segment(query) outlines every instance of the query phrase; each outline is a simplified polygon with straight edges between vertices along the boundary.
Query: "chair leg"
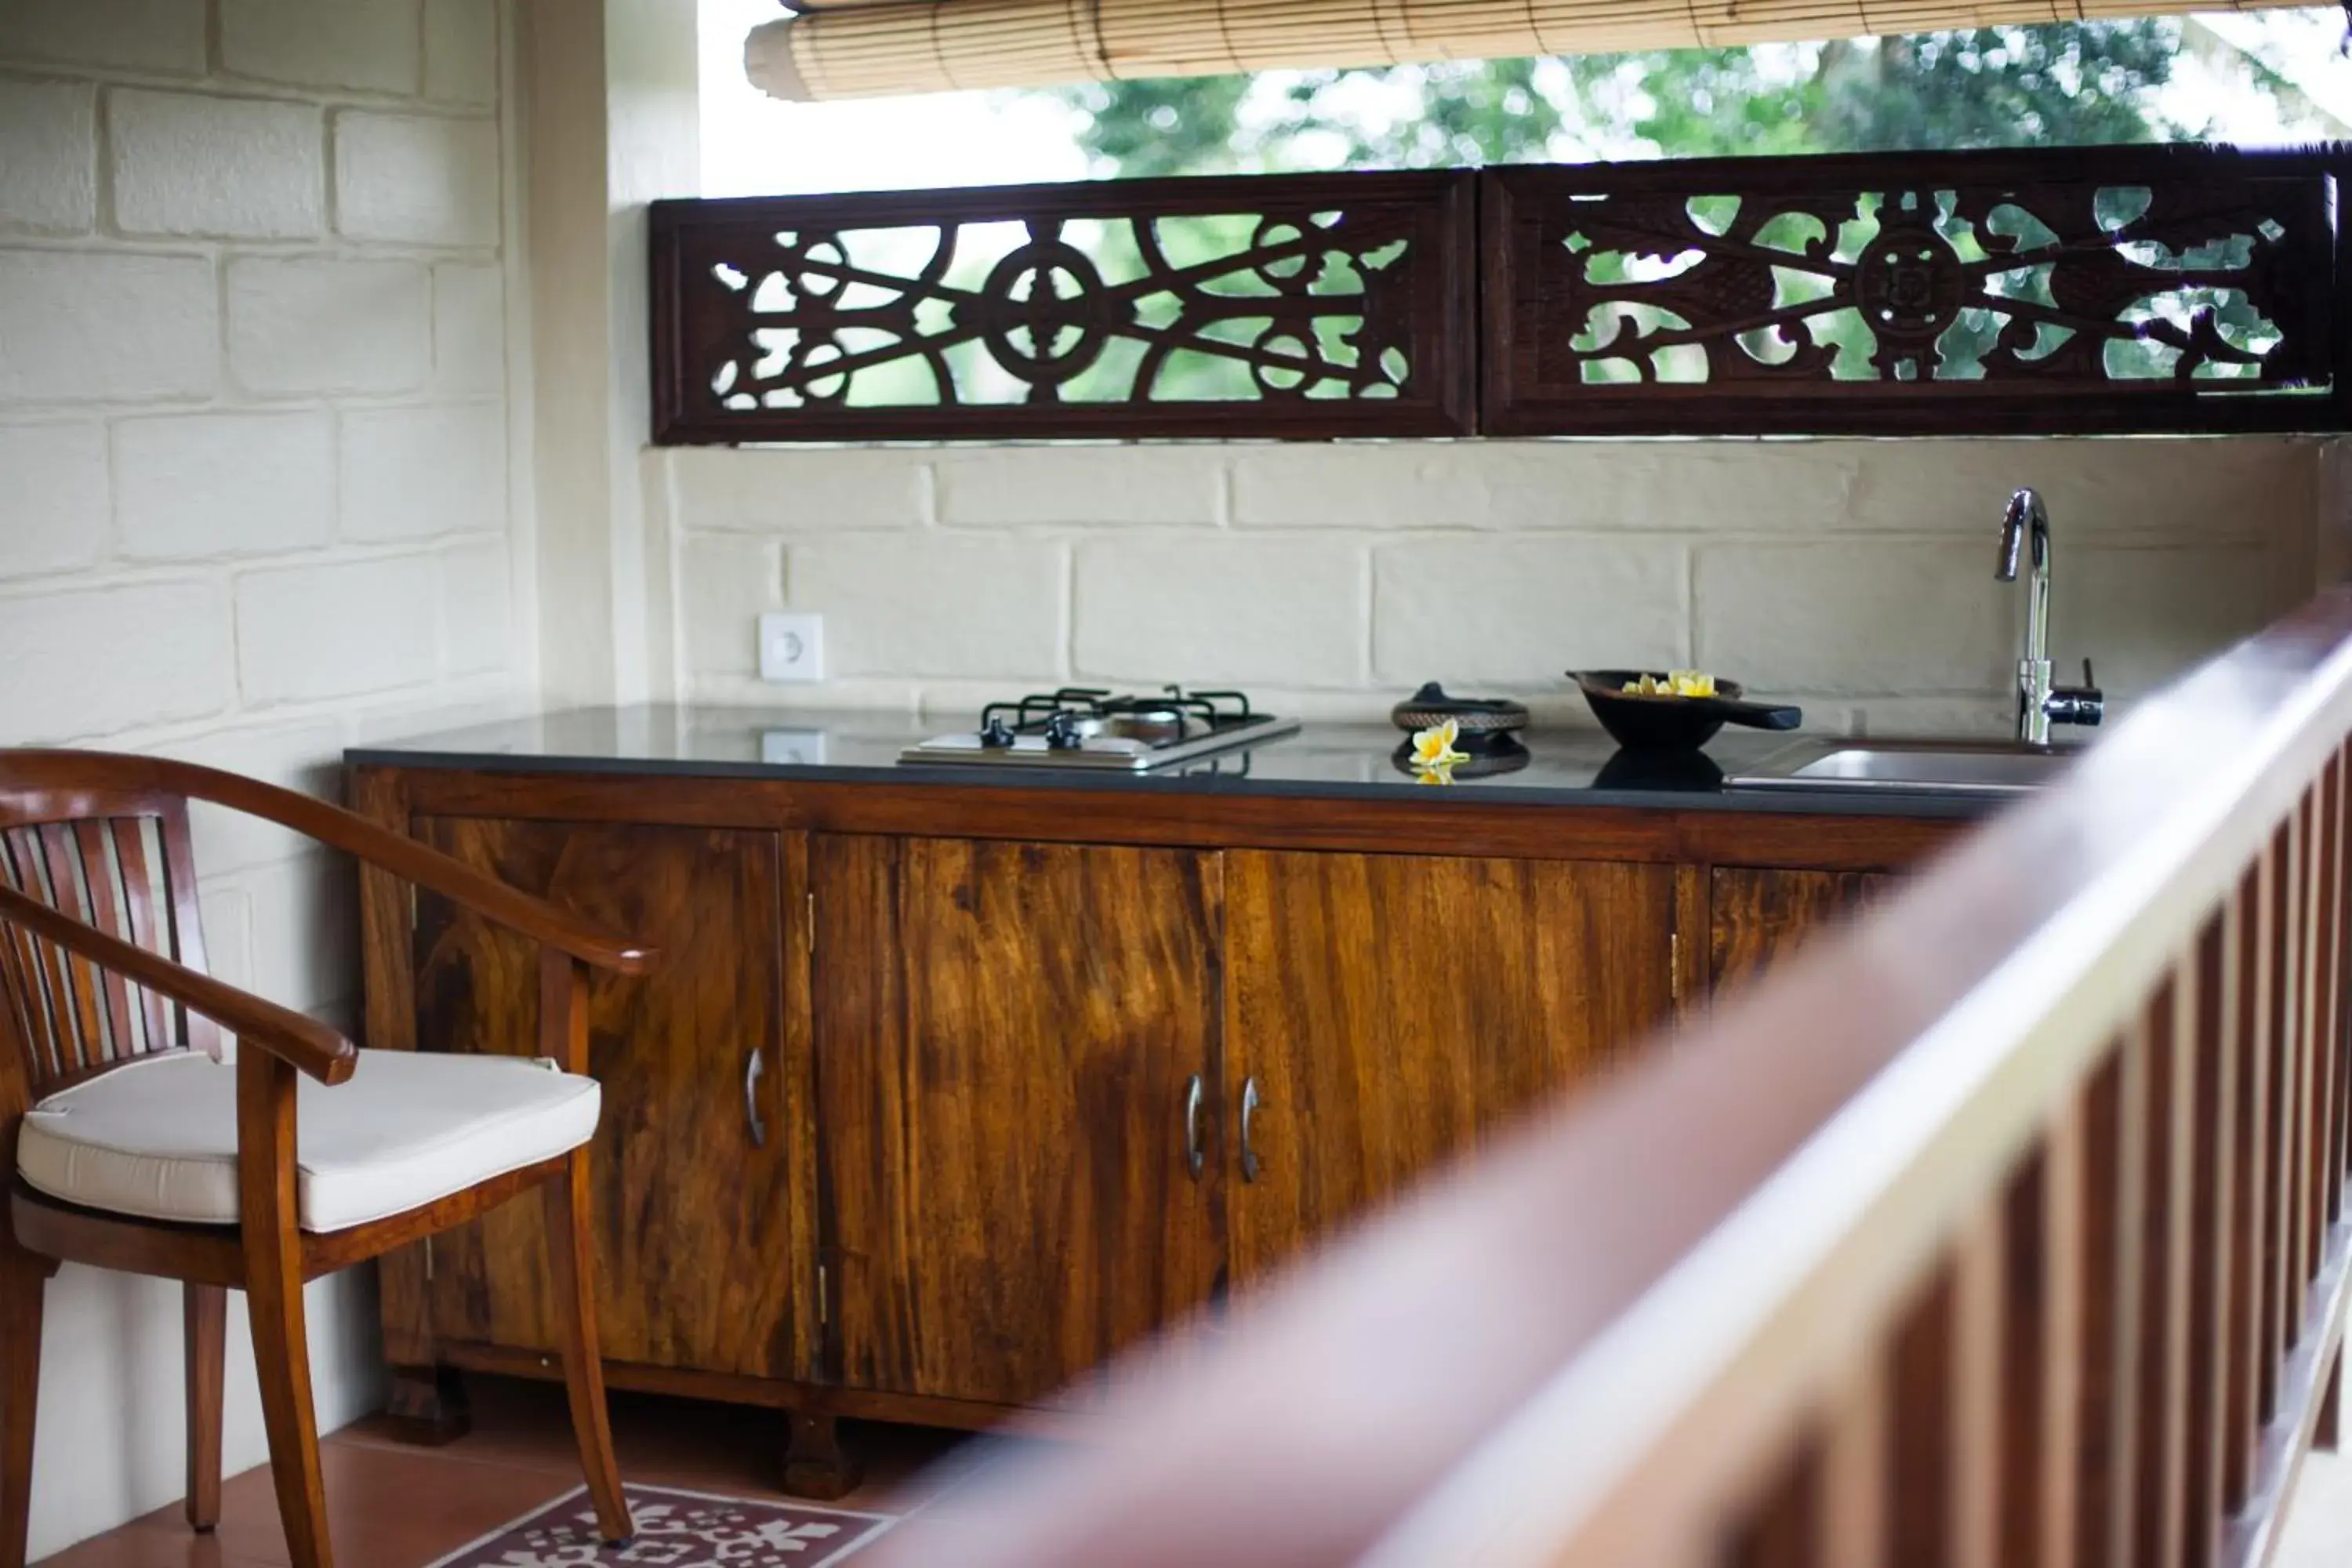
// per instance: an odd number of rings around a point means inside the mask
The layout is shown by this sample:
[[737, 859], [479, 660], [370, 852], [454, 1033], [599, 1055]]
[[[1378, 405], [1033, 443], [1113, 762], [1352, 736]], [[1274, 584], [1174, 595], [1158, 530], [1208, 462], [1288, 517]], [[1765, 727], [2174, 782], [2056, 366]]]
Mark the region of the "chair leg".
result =
[[331, 1568], [331, 1558], [310, 1372], [304, 1307], [299, 1272], [293, 1269], [251, 1268], [247, 1289], [255, 1355], [274, 1485], [291, 1568]]
[[0, 1568], [23, 1568], [26, 1562], [46, 1271], [19, 1254], [11, 1254], [5, 1234], [0, 1234]]
[[561, 1338], [570, 1411], [586, 1483], [595, 1508], [600, 1533], [608, 1543], [620, 1544], [634, 1537], [634, 1525], [614, 1458], [602, 1367], [596, 1312], [594, 1253], [589, 1227], [589, 1152], [584, 1146], [568, 1156], [564, 1170], [542, 1187], [550, 1279]]
[[218, 1525], [221, 1507], [223, 1405], [226, 1292], [222, 1288], [190, 1284], [184, 1287], [188, 1474], [184, 1510], [189, 1525], [198, 1532], [208, 1532]]

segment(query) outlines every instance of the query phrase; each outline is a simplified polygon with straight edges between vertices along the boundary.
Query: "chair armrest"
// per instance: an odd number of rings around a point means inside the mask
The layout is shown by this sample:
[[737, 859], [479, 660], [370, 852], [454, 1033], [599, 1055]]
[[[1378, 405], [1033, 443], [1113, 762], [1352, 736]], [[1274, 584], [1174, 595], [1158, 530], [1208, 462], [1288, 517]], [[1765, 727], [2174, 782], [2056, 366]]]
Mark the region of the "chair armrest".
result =
[[185, 796], [277, 823], [471, 909], [490, 920], [592, 965], [627, 974], [644, 973], [652, 964], [656, 950], [500, 881], [422, 843], [378, 826], [346, 809], [238, 774], [166, 758], [84, 752], [23, 750], [8, 752], [10, 767], [21, 773], [53, 760], [60, 775], [85, 778], [102, 768], [123, 784]]
[[356, 1068], [357, 1047], [344, 1036], [312, 1019], [92, 927], [14, 889], [0, 886], [0, 923], [13, 923], [99, 966], [119, 973], [231, 1030], [242, 1044], [256, 1046], [330, 1086], [346, 1082]]

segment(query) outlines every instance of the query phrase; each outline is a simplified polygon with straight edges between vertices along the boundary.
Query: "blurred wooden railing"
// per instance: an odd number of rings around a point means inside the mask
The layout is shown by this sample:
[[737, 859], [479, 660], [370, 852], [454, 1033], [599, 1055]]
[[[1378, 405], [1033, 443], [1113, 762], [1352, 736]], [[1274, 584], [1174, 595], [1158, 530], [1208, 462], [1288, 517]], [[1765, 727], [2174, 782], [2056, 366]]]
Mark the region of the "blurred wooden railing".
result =
[[2141, 708], [2057, 787], [1990, 825], [1905, 893], [1608, 1085], [1397, 1208], [1215, 1330], [1198, 1328], [1141, 1360], [1086, 1443], [1004, 1457], [889, 1539], [880, 1561], [1019, 1568], [1223, 1564], [1575, 1565], [1579, 1568], [1990, 1568], [2261, 1563], [2272, 1552], [2303, 1454], [2332, 1422], [2347, 1296], [2347, 733], [2352, 733], [2352, 591], [2334, 591]]

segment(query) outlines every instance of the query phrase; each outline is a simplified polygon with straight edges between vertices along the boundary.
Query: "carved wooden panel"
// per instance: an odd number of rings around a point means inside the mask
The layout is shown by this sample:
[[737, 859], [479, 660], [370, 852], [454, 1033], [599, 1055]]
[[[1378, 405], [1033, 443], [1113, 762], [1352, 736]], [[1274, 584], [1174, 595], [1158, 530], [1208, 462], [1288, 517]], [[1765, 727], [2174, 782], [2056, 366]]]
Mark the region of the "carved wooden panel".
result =
[[656, 439], [665, 443], [964, 437], [1451, 435], [1472, 430], [1475, 174], [1461, 172], [1157, 180], [952, 191], [658, 203], [652, 211]]
[[1483, 195], [1482, 289], [1487, 324], [1481, 428], [1497, 434], [1859, 432], [1962, 433], [2344, 427], [2344, 256], [2337, 238], [2336, 175], [2348, 166], [2342, 149], [2259, 153], [2209, 147], [2137, 147], [1509, 168], [1490, 173]]

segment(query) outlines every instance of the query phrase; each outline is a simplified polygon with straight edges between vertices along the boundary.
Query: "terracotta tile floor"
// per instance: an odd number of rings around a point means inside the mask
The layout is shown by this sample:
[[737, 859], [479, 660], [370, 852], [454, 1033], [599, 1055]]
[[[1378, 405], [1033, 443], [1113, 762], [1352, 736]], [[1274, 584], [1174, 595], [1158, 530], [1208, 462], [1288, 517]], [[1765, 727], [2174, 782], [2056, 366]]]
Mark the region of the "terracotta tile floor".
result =
[[[469, 1382], [475, 1424], [469, 1436], [438, 1450], [415, 1447], [387, 1437], [372, 1419], [323, 1440], [322, 1461], [339, 1568], [418, 1568], [570, 1490], [580, 1483], [562, 1394], [558, 1386], [476, 1377]], [[782, 1414], [617, 1393], [612, 1397], [615, 1440], [624, 1477], [632, 1483], [670, 1485], [747, 1497], [777, 1497], [785, 1433]], [[288, 1562], [267, 1466], [227, 1479], [221, 1528], [208, 1538], [188, 1531], [177, 1503], [46, 1560], [43, 1568], [285, 1568]], [[846, 1432], [866, 1461], [866, 1483], [838, 1506], [902, 1511], [919, 1504], [939, 1481], [919, 1472], [959, 1445], [959, 1435], [919, 1428], [849, 1424]]]
[[[436, 1451], [396, 1443], [366, 1421], [327, 1438], [321, 1447], [340, 1568], [418, 1568], [572, 1489], [579, 1482], [561, 1389], [552, 1385], [473, 1379], [474, 1430], [467, 1438]], [[784, 1419], [773, 1413], [616, 1393], [612, 1403], [616, 1442], [626, 1479], [746, 1496], [776, 1497]], [[47, 1560], [42, 1568], [283, 1568], [288, 1563], [266, 1466], [230, 1479], [225, 1488], [223, 1525], [215, 1536], [200, 1537], [186, 1530], [177, 1504]], [[959, 1435], [911, 1427], [853, 1425], [848, 1431], [867, 1461], [867, 1483], [839, 1506], [900, 1511], [918, 1506], [959, 1469], [932, 1464], [959, 1445]], [[2278, 1562], [2281, 1568], [2337, 1568], [2352, 1560], [2352, 1458], [2322, 1454], [2306, 1466]]]

